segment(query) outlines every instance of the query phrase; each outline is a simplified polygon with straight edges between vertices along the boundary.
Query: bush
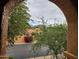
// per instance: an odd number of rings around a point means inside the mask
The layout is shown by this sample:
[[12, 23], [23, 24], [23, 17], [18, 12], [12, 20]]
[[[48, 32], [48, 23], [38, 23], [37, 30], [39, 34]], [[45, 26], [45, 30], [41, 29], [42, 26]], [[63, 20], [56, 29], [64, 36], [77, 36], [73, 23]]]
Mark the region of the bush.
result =
[[9, 59], [15, 59], [13, 57], [9, 57]]
[[67, 30], [67, 26], [65, 25], [59, 24], [61, 25], [48, 26], [47, 28], [46, 26], [39, 28], [43, 31], [39, 33], [36, 33], [35, 37], [37, 41], [37, 43], [33, 45], [35, 46], [33, 47], [34, 49], [38, 48], [42, 46], [48, 46], [50, 50], [54, 51], [54, 53], [57, 59], [57, 55], [62, 53], [63, 52], [63, 48], [66, 49], [66, 36]]

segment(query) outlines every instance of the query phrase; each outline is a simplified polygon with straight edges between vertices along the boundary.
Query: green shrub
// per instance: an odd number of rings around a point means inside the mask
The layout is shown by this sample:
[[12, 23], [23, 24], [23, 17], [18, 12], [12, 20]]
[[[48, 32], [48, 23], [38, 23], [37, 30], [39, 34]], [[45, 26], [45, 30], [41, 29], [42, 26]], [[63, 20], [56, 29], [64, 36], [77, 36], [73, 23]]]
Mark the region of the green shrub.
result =
[[9, 59], [15, 59], [13, 57], [9, 57]]

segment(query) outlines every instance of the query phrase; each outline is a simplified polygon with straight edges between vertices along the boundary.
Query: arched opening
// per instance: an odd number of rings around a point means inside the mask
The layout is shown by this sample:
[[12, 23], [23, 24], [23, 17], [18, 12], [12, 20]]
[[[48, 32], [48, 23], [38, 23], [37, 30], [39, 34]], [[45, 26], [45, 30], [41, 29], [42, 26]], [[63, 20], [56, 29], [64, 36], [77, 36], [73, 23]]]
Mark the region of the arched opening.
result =
[[[53, 0], [52, 2], [56, 3], [61, 9], [64, 13], [65, 14], [68, 21], [68, 24], [69, 26], [68, 27], [70, 28], [68, 29], [67, 50], [69, 53], [72, 53], [73, 55], [77, 55], [77, 13], [76, 13], [75, 7], [73, 5], [70, 0], [69, 1], [66, 1], [66, 0], [61, 2], [61, 1]], [[4, 9], [6, 11], [6, 14], [9, 13], [8, 11], [10, 11], [10, 10], [8, 10], [8, 8], [7, 8], [8, 6], [5, 5], [5, 8]], [[5, 30], [5, 33], [2, 35], [5, 36], [5, 38], [3, 38], [3, 40], [6, 39], [6, 36], [8, 36], [6, 34], [7, 33], [7, 30]], [[3, 19], [5, 19], [6, 18], [7, 19], [8, 15], [6, 15], [6, 17], [5, 17], [5, 15], [3, 15]], [[4, 27], [8, 27], [4, 25], [3, 27], [4, 28]], [[17, 3], [14, 3], [14, 5]], [[66, 5], [65, 3], [67, 3]], [[70, 10], [71, 12], [69, 12]], [[7, 24], [6, 22], [5, 24]], [[73, 49], [74, 47], [75, 49]], [[70, 57], [72, 59], [72, 57]], [[11, 8], [12, 8], [12, 5]], [[4, 24], [4, 22], [3, 23]], [[72, 30], [72, 29], [74, 29]], [[69, 40], [71, 40], [69, 41]], [[4, 50], [5, 51], [5, 49]], [[70, 7], [71, 7], [71, 8]], [[72, 10], [72, 11], [71, 10]], [[7, 20], [6, 20], [7, 21]], [[4, 31], [4, 30], [3, 31]], [[5, 35], [4, 34], [5, 34]], [[72, 42], [72, 43], [71, 43]], [[71, 44], [70, 43], [71, 43]], [[4, 45], [4, 44], [3, 44]], [[70, 44], [70, 45], [69, 44]]]
[[[29, 12], [31, 16], [31, 18], [29, 19], [32, 19], [28, 21], [31, 22], [29, 21], [35, 22], [33, 21], [38, 22], [38, 23], [37, 25], [36, 23], [29, 23], [31, 24], [31, 30], [32, 28], [37, 29], [37, 28], [34, 28], [36, 27], [38, 27], [41, 31], [46, 30], [47, 34], [50, 34], [45, 36], [49, 36], [47, 37], [48, 43], [47, 41], [48, 44], [53, 42], [57, 41], [58, 42], [58, 41], [59, 40], [60, 41], [61, 41], [62, 44], [65, 40], [66, 42], [66, 31], [65, 33], [66, 29], [68, 29], [64, 27], [67, 26], [66, 18], [65, 17], [61, 10], [53, 3], [47, 0], [44, 1], [40, 0], [33, 1], [33, 3], [31, 1], [33, 0], [28, 0], [28, 5], [29, 4], [31, 4], [29, 5], [27, 6], [29, 6]], [[20, 35], [20, 31], [22, 35], [22, 31], [23, 32], [21, 28], [17, 29], [19, 27], [18, 24], [21, 26], [21, 23], [22, 22], [24, 22], [20, 20], [24, 20], [23, 19], [24, 18], [26, 17], [24, 16], [25, 14], [24, 12], [24, 15], [21, 13], [26, 10], [28, 9], [26, 9], [24, 10], [24, 8], [23, 9], [23, 11], [22, 10], [21, 6], [20, 4], [18, 7], [17, 5], [11, 14], [9, 18], [9, 30], [11, 31], [8, 31], [12, 33], [8, 34], [11, 36], [9, 36], [10, 38], [8, 39], [13, 40], [14, 40], [14, 37]], [[15, 48], [10, 48], [10, 46], [8, 51], [10, 52], [9, 55], [10, 56], [12, 56], [17, 59], [22, 57], [18, 56], [20, 55], [19, 54], [22, 56], [24, 56], [24, 55], [23, 53], [20, 53], [22, 49], [23, 48], [20, 48], [18, 47], [24, 47], [25, 46], [20, 46], [24, 44], [21, 44], [21, 42], [19, 42], [20, 44], [18, 45], [14, 44], [16, 45], [14, 46]], [[44, 29], [43, 27], [43, 30], [39, 28], [41, 27], [38, 26], [42, 26], [43, 25], [46, 25], [44, 26], [48, 28], [49, 29]], [[55, 41], [51, 39], [52, 42], [48, 42], [50, 41], [48, 37], [54, 38], [56, 38], [56, 39], [55, 39]], [[34, 6], [32, 5], [37, 6], [36, 9], [35, 9], [32, 7]], [[56, 36], [56, 37], [51, 37], [53, 36], [53, 32], [55, 36], [56, 35]], [[56, 40], [57, 38], [57, 36], [58, 34], [59, 38]], [[41, 3], [35, 3], [36, 1], [39, 2]], [[19, 39], [14, 42], [16, 43], [16, 41], [19, 41], [20, 39]], [[41, 21], [44, 21], [45, 23], [46, 24], [43, 24], [44, 23]], [[36, 24], [36, 26], [34, 25], [34, 27], [32, 26], [34, 24]], [[17, 53], [15, 52], [13, 51], [15, 51], [18, 50]], [[37, 7], [41, 7], [39, 8], [37, 10]], [[26, 48], [24, 49], [28, 49], [30, 47]], [[42, 54], [46, 52], [44, 52], [40, 54], [44, 55]], [[57, 29], [57, 31], [54, 31], [56, 32], [53, 31]], [[58, 33], [57, 34], [56, 34], [54, 33], [57, 32]], [[62, 34], [61, 38], [60, 39], [60, 34], [61, 36]], [[43, 39], [47, 38], [43, 36], [44, 38]], [[30, 9], [30, 6], [31, 5], [32, 6]], [[61, 31], [61, 34], [59, 33], [58, 32], [60, 32]], [[40, 11], [38, 12], [36, 12], [36, 11]], [[30, 13], [31, 11], [32, 13], [33, 14]], [[45, 20], [46, 21], [48, 22], [46, 23]], [[24, 23], [22, 23], [23, 26]], [[21, 29], [21, 31], [18, 30]], [[19, 49], [17, 49], [17, 47], [19, 48]], [[42, 24], [39, 24], [40, 23], [42, 23]], [[53, 30], [54, 27], [55, 29]], [[51, 46], [54, 47], [56, 46]], [[22, 6], [25, 7], [23, 5]], [[34, 9], [35, 11], [34, 13]], [[26, 16], [28, 16], [27, 14]], [[19, 19], [20, 21], [18, 21]], [[65, 30], [63, 30], [64, 28]], [[59, 29], [60, 31], [58, 31]], [[65, 36], [63, 36], [64, 34]], [[58, 48], [57, 50], [59, 50]], [[29, 53], [28, 51], [27, 53]], [[28, 57], [26, 56], [24, 57]], [[27, 19], [24, 19], [25, 20]], [[27, 27], [26, 28], [27, 30]], [[13, 29], [15, 30], [12, 30]], [[49, 32], [50, 31], [52, 32]], [[11, 38], [13, 39], [10, 39]], [[23, 38], [22, 39], [23, 41]], [[27, 47], [27, 44], [26, 46]], [[28, 54], [25, 54], [26, 55]], [[30, 46], [29, 44], [28, 47], [29, 45]]]

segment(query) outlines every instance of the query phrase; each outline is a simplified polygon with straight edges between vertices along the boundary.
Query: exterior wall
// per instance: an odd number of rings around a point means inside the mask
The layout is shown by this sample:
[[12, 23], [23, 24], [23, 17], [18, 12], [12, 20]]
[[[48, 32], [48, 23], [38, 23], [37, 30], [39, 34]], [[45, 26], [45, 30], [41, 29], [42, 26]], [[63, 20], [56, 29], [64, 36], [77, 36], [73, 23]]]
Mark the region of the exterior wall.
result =
[[[38, 28], [34, 28], [36, 29], [27, 29], [27, 31], [26, 32], [30, 35], [28, 36], [32, 36], [33, 38], [33, 41], [35, 41], [34, 38], [35, 38], [34, 35], [31, 34], [33, 33], [40, 32], [42, 31]], [[20, 36], [15, 36], [17, 37], [17, 41], [15, 38], [14, 41], [15, 39], [15, 44], [18, 44], [25, 43], [24, 39], [24, 35]]]
[[[1, 29], [2, 30], [1, 33], [1, 39], [0, 46], [1, 44], [0, 52], [0, 56], [6, 56], [6, 46], [7, 42], [6, 44], [8, 30], [8, 18], [10, 14], [14, 7], [22, 1], [25, 1], [23, 0], [9, 0], [4, 7], [4, 10], [2, 11], [4, 11], [2, 16], [2, 20]], [[1, 0], [1, 1], [2, 1], [3, 0]], [[1, 59], [1, 58], [0, 57], [0, 59]]]
[[17, 36], [17, 39], [13, 39], [15, 40], [15, 44], [20, 44], [25, 43], [24, 40], [24, 36]]
[[63, 12], [66, 17], [68, 24], [68, 28], [67, 41], [67, 50], [69, 53], [73, 53], [72, 54], [77, 56], [78, 50], [77, 52], [78, 46], [78, 41], [77, 43], [78, 39], [77, 36], [78, 38], [77, 31], [78, 31], [77, 28], [78, 30], [77, 24], [78, 26], [78, 22], [76, 21], [78, 21], [77, 17], [77, 13], [75, 8], [73, 4], [72, 4], [70, 0], [60, 0], [62, 1], [58, 0], [50, 0], [57, 5], [58, 7], [59, 5], [59, 7]]

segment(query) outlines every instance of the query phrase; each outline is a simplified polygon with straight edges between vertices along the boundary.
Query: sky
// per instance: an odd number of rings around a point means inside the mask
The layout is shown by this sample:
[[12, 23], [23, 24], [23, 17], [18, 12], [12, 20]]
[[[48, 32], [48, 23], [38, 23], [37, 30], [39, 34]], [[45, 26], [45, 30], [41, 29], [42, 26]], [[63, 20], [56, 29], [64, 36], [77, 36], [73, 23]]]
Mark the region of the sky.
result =
[[29, 23], [33, 26], [41, 24], [41, 23], [37, 21], [42, 21], [39, 19], [43, 17], [46, 21], [47, 20], [48, 25], [49, 24], [54, 24], [55, 23], [59, 24], [66, 23], [66, 19], [63, 13], [58, 6], [57, 6], [53, 3], [47, 0], [27, 0], [27, 5], [29, 9], [29, 12], [31, 16], [31, 19], [33, 19], [33, 21], [29, 21]]

